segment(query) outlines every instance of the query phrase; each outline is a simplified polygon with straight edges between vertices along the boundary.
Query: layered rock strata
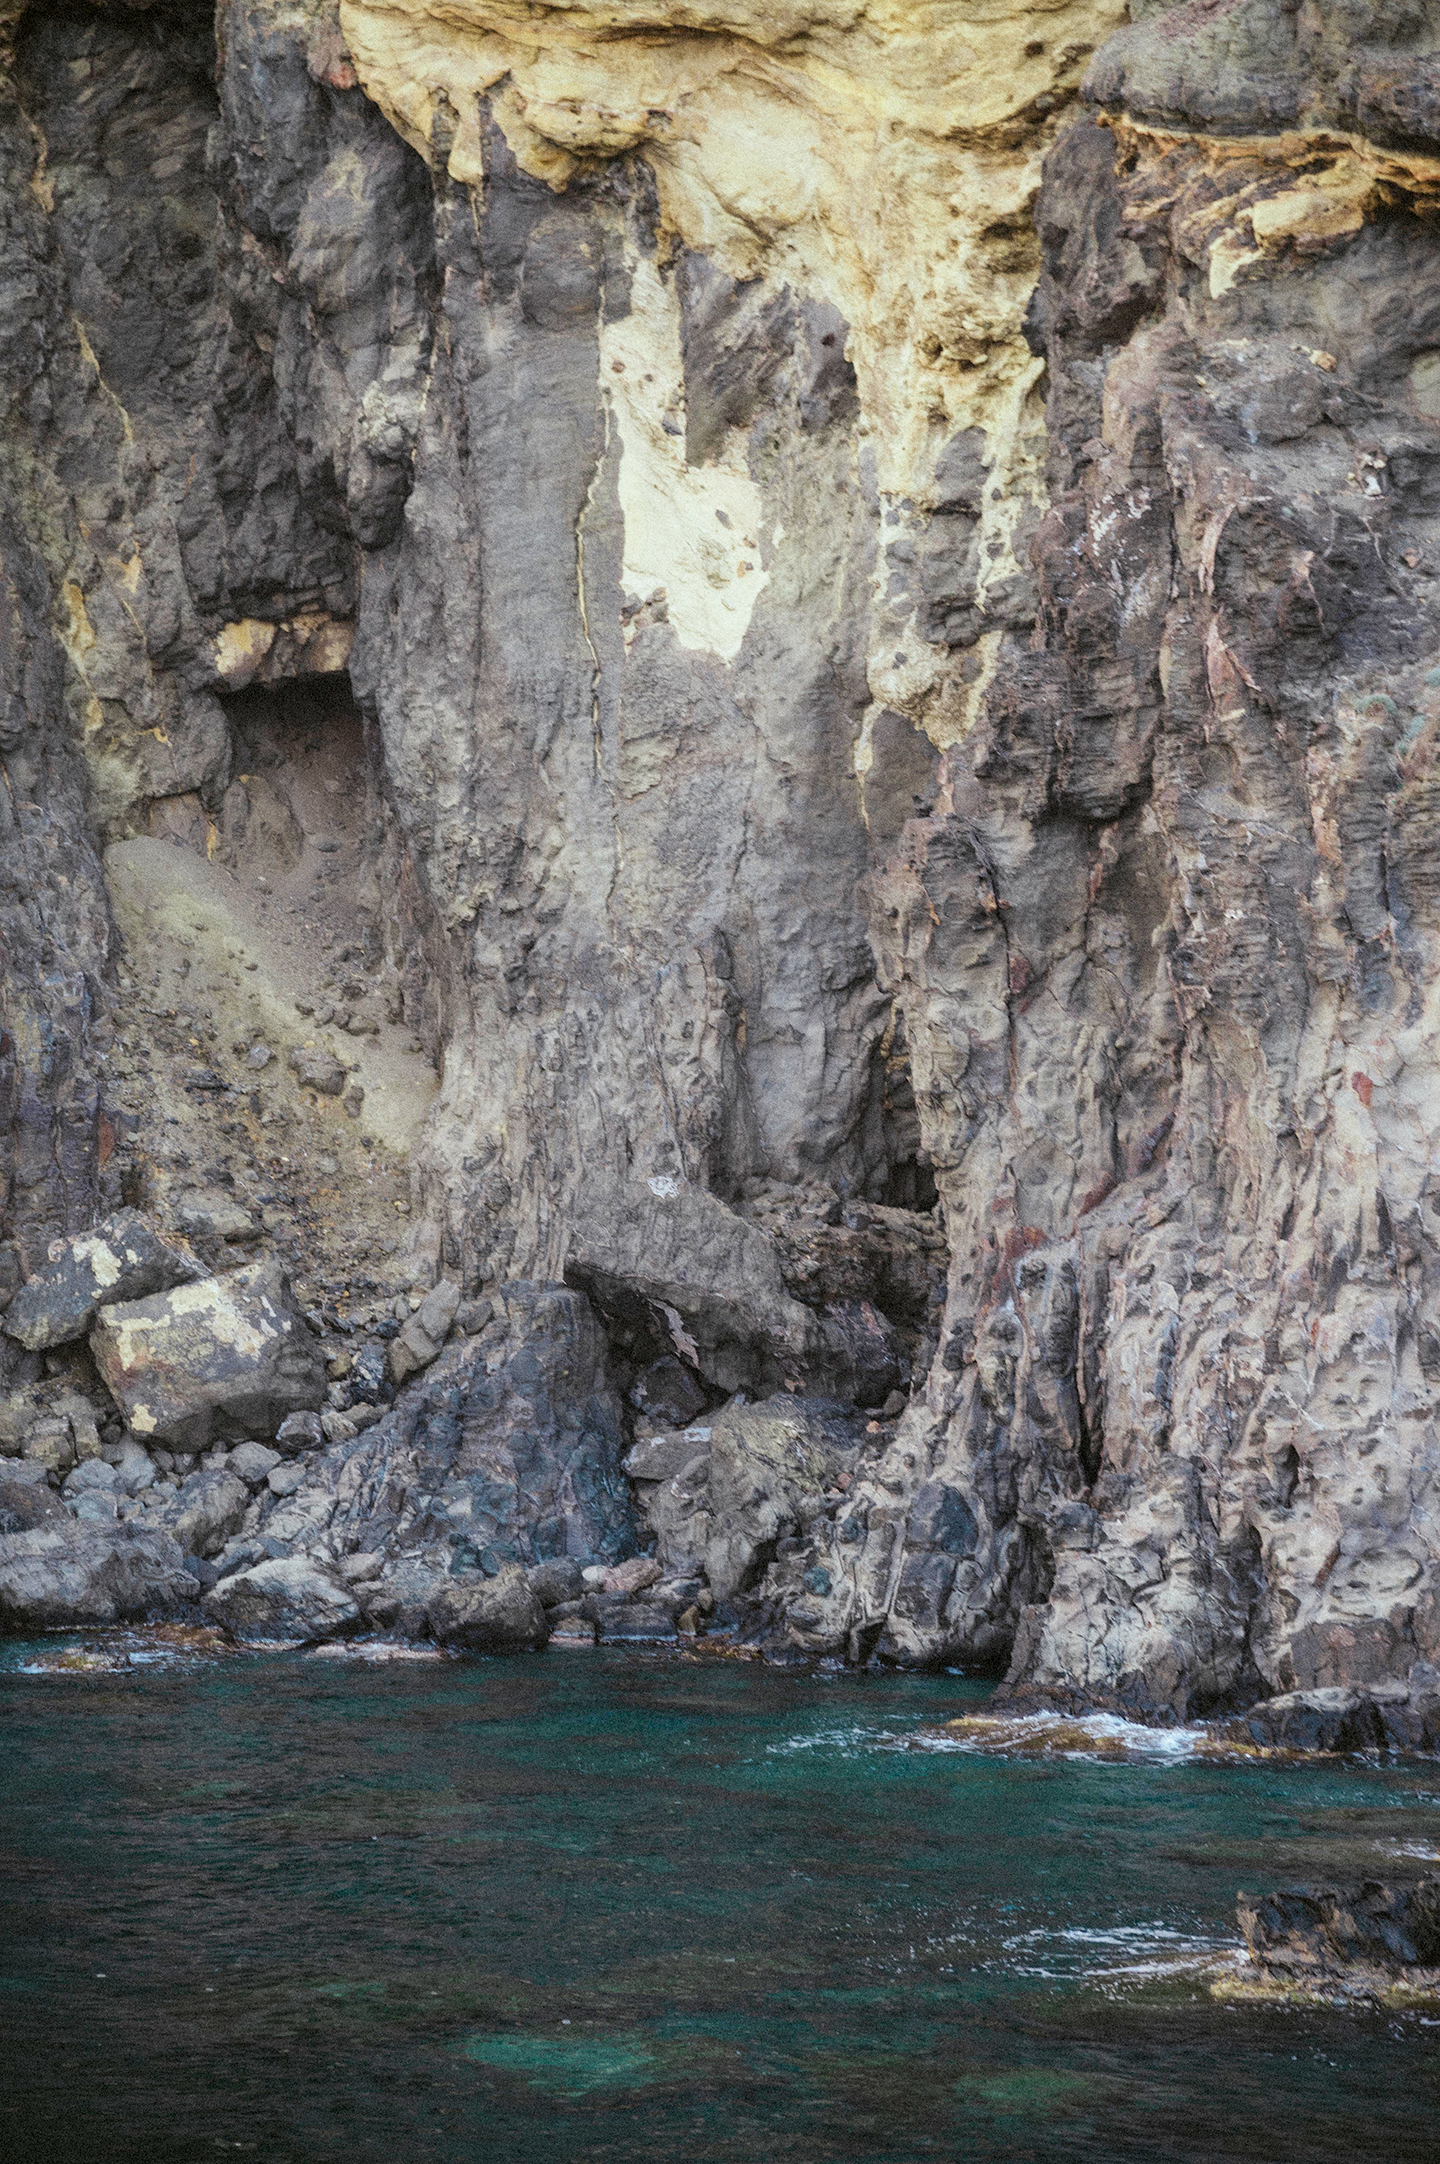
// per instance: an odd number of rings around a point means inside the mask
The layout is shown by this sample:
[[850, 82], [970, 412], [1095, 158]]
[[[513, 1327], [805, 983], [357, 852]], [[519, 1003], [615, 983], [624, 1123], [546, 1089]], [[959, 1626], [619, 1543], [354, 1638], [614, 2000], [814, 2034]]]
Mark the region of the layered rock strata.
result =
[[[1432, 1487], [1437, 1376], [1431, 771], [1440, 724], [1440, 316], [1440, 23], [1424, 8], [1013, 9], [720, 5], [521, 9], [490, 0], [224, 0], [217, 13], [78, 4], [5, 10], [14, 62], [0, 105], [4, 683], [4, 1291], [38, 1279], [54, 1238], [140, 1202], [208, 1279], [284, 1263], [322, 1341], [331, 1423], [401, 1387], [401, 1407], [306, 1447], [299, 1488], [240, 1515], [290, 1507], [303, 1555], [381, 1555], [372, 1612], [464, 1634], [430, 1579], [469, 1584], [561, 1554], [604, 1573], [647, 1528], [669, 1570], [806, 1652], [1008, 1667], [1014, 1691], [1171, 1718], [1327, 1689], [1396, 1704], [1440, 1650]], [[107, 1465], [144, 1445], [83, 1354], [14, 1339], [9, 1381], [58, 1480], [92, 1431]], [[545, 1381], [543, 1471], [532, 1478], [521, 1411], [481, 1407], [482, 1299], [496, 1320], [590, 1348]], [[705, 1427], [709, 1445], [629, 1495], [620, 1456]], [[782, 1479], [768, 1442], [791, 1419], [800, 1457]], [[485, 1539], [452, 1539], [460, 1482]], [[383, 1321], [382, 1377], [350, 1396]]]

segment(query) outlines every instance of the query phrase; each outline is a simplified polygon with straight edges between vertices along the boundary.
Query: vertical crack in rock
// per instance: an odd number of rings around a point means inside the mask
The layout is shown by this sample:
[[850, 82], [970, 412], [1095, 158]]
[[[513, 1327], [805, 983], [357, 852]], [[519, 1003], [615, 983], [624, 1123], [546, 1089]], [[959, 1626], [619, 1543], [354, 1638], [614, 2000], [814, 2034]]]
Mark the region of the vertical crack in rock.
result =
[[[38, 1275], [52, 1239], [141, 1203], [220, 1264], [285, 1262], [327, 1341], [326, 1417], [387, 1427], [326, 1437], [371, 1499], [344, 1537], [388, 1542], [376, 1617], [479, 1616], [405, 1571], [472, 1575], [634, 1545], [620, 1449], [664, 1555], [723, 1580], [735, 1622], [809, 1651], [1004, 1670], [1012, 1692], [1169, 1718], [1318, 1688], [1425, 1701], [1440, 1652], [1433, 1443], [1440, 1375], [1436, 1209], [1436, 746], [1440, 739], [1440, 106], [1431, 19], [1240, 6], [1128, 20], [1109, 0], [995, 13], [744, 0], [520, 13], [496, 0], [228, 0], [217, 11], [10, 5], [0, 102], [0, 916], [1, 1298]], [[57, 1467], [96, 1437], [134, 1469], [86, 1350], [6, 1343], [6, 1372]], [[458, 1422], [487, 1423], [544, 1368], [543, 1541], [514, 1500], [520, 1458], [491, 1435], [452, 1493]], [[338, 1463], [280, 1498], [301, 1548], [338, 1527]], [[711, 1439], [652, 1482], [675, 1433]]]

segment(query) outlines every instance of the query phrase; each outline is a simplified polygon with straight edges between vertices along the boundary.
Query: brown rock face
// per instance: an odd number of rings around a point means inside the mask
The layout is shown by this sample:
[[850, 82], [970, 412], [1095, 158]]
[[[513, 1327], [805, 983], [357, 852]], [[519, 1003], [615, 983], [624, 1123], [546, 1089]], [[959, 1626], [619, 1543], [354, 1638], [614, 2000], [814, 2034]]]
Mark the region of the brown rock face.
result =
[[[375, 1476], [363, 1508], [393, 1612], [423, 1616], [441, 1533], [415, 1520], [425, 1593], [395, 1591], [402, 1504], [380, 1477], [424, 1410], [426, 1445], [502, 1564], [634, 1545], [618, 1471], [638, 1414], [652, 1531], [798, 1645], [851, 1657], [986, 1664], [1027, 1693], [1172, 1719], [1295, 1692], [1409, 1704], [1440, 1654], [1435, 1422], [1440, 1381], [1440, 878], [1440, 113], [1432, 13], [1241, 5], [1122, 21], [1105, 0], [1010, 16], [704, 0], [627, 25], [583, 3], [526, 22], [492, 0], [227, 0], [218, 10], [13, 6], [14, 68], [0, 92], [0, 1047], [0, 1296], [41, 1270], [50, 1243], [128, 1205], [235, 1190], [259, 1268], [304, 1267], [338, 1414], [417, 1394], [379, 1439], [339, 1438]], [[776, 1457], [764, 1495], [721, 1447], [740, 1392], [808, 1434], [834, 1398], [857, 1435], [843, 1466]], [[562, 1301], [552, 1357], [482, 1321], [480, 1293], [505, 1312]], [[721, 1438], [661, 1471], [643, 1424], [672, 1413]], [[190, 1438], [188, 1401], [159, 1415], [107, 1350], [101, 1368], [124, 1409]], [[531, 1483], [523, 1405], [540, 1402], [562, 1476]], [[353, 1342], [359, 1272], [404, 1242], [393, 1276]], [[41, 1355], [7, 1340], [0, 1384], [35, 1389]], [[192, 1213], [213, 1272], [231, 1220]], [[319, 1539], [302, 1496], [284, 1538]]]
[[[943, 1344], [923, 1403], [854, 1513], [864, 1532], [845, 1598], [897, 1656], [1011, 1657], [1011, 1681], [1175, 1716], [1278, 1688], [1371, 1683], [1434, 1653], [1437, 1552], [1424, 1501], [1433, 1478], [1435, 1229], [1430, 1193], [1435, 954], [1423, 864], [1439, 704], [1440, 600], [1434, 581], [1437, 431], [1420, 389], [1433, 320], [1433, 227], [1418, 214], [1432, 165], [1345, 231], [1279, 226], [1260, 212], [1295, 200], [1294, 145], [1150, 133], [1115, 114], [1078, 121], [1051, 155], [1037, 215], [1047, 260], [1030, 321], [1048, 360], [1052, 507], [1034, 543], [1042, 605], [1035, 639], [996, 673], [983, 730], [947, 757], [937, 806], [872, 885], [883, 975], [907, 1011], [920, 1113], [943, 1197], [952, 1258]], [[946, 1539], [929, 1530], [935, 1484], [967, 1505]]]

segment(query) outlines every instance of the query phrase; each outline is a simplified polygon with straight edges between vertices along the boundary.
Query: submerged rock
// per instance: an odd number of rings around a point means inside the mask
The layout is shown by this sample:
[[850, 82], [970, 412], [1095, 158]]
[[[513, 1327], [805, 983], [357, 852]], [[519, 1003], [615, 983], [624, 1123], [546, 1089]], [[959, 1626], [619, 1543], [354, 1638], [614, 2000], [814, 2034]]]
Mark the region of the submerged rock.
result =
[[1240, 1894], [1236, 1911], [1258, 1984], [1297, 1988], [1320, 1994], [1384, 1994], [1399, 1986], [1440, 1995], [1440, 1875], [1432, 1873], [1409, 1882], [1385, 1882], [1372, 1878], [1350, 1886], [1298, 1886], [1258, 1896]]

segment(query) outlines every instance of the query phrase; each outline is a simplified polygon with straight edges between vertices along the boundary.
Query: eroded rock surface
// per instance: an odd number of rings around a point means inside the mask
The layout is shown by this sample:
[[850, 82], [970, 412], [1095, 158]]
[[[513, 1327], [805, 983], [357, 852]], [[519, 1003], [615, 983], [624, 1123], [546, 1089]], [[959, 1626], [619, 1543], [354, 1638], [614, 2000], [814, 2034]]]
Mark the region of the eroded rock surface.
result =
[[[836, 1656], [986, 1665], [1024, 1696], [1174, 1719], [1276, 1699], [1295, 1721], [1424, 1704], [1440, 1646], [1437, 1463], [1435, 758], [1440, 741], [1440, 122], [1433, 9], [1145, 9], [1078, 0], [1047, 12], [730, 4], [518, 14], [486, 0], [223, 0], [219, 9], [10, 5], [0, 114], [0, 915], [1, 1298], [18, 1292], [0, 1399], [0, 1450], [58, 1487], [80, 1465], [142, 1449], [155, 1477], [79, 1487], [59, 1507], [131, 1521], [227, 1481], [216, 1571], [367, 1559], [353, 1603], [391, 1628], [559, 1556], [601, 1572], [653, 1541], [676, 1617], [717, 1599], [772, 1642]], [[138, 1205], [219, 1284], [283, 1267], [300, 1286], [307, 1379], [292, 1395], [197, 1383], [221, 1343], [216, 1307], [163, 1409], [133, 1387], [103, 1306], [86, 1349], [37, 1332], [50, 1243]], [[207, 1441], [268, 1443], [295, 1406], [320, 1419], [284, 1466], [197, 1464]], [[598, 1586], [549, 1610], [579, 1637], [616, 1595]]]
[[1319, 1995], [1383, 1995], [1398, 1985], [1433, 1996], [1440, 1988], [1440, 1879], [1432, 1874], [1393, 1884], [1371, 1879], [1350, 1886], [1301, 1886], [1257, 1896], [1241, 1895], [1237, 1906], [1238, 1918], [1259, 1982]]
[[0, 1630], [27, 1633], [56, 1627], [150, 1619], [180, 1610], [198, 1595], [198, 1583], [183, 1568], [181, 1549], [167, 1532], [111, 1525], [45, 1521], [29, 1529], [0, 1536]]
[[272, 1263], [261, 1262], [142, 1300], [119, 1302], [100, 1310], [90, 1341], [97, 1368], [134, 1435], [193, 1452], [209, 1445], [212, 1434], [272, 1438], [288, 1417], [322, 1403], [325, 1385], [321, 1353], [291, 1298], [286, 1280]]

